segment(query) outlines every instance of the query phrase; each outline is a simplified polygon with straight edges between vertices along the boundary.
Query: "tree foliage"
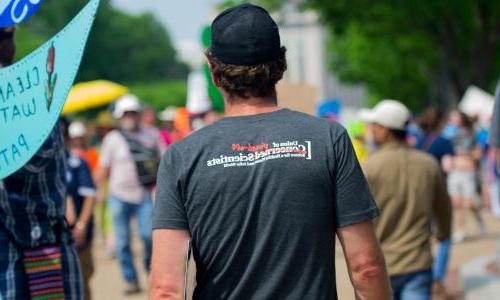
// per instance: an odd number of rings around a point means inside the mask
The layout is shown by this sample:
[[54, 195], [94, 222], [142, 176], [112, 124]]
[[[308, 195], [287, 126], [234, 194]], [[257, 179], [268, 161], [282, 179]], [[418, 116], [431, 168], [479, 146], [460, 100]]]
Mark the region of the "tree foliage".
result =
[[[467, 0], [447, 1], [425, 0], [416, 1], [398, 0], [311, 0], [294, 2], [302, 2], [304, 7], [316, 10], [330, 33], [328, 59], [333, 71], [344, 81], [352, 83], [361, 83], [365, 85], [373, 99], [394, 98], [403, 101], [416, 110], [431, 102], [452, 106], [462, 95], [469, 85], [473, 84], [492, 92], [500, 74], [500, 1]], [[256, 2], [272, 9], [291, 2], [282, 0], [261, 0]]]
[[353, 82], [364, 82], [373, 94], [380, 97], [394, 97], [403, 100], [415, 108], [419, 108], [429, 100], [454, 104], [462, 95], [469, 85], [473, 84], [492, 91], [500, 75], [500, 2], [476, 0], [444, 1], [425, 0], [417, 1], [370, 1], [362, 0], [340, 1], [314, 0], [307, 3], [317, 10], [332, 33], [331, 50], [337, 55], [332, 55], [332, 65], [343, 79]]
[[130, 86], [131, 92], [137, 96], [150, 107], [157, 111], [163, 110], [166, 106], [173, 106], [180, 107], [186, 105], [187, 91], [187, 86], [185, 81], [177, 80], [178, 81], [135, 83]]
[[[130, 15], [113, 7], [109, 0], [102, 0], [87, 46], [77, 80], [82, 81], [98, 79], [106, 79], [123, 83], [138, 82], [153, 80], [178, 79], [183, 78], [187, 75], [188, 67], [177, 60], [175, 51], [167, 31], [151, 14]], [[83, 0], [62, 1], [54, 0], [46, 0], [37, 13], [30, 21], [21, 26], [17, 40], [20, 54], [25, 55], [31, 51], [37, 46], [63, 28], [81, 9], [89, 1]]]

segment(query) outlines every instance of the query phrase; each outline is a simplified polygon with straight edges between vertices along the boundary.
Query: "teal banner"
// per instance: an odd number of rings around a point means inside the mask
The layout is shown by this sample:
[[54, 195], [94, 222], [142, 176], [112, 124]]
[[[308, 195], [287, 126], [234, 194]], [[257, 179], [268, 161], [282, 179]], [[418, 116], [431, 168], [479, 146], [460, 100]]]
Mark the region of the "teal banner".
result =
[[13, 173], [27, 163], [42, 145], [57, 122], [69, 91], [72, 86], [80, 64], [90, 30], [99, 5], [99, 0], [91, 0], [69, 24], [55, 36], [32, 53], [18, 62], [8, 67], [0, 69], [0, 180]]

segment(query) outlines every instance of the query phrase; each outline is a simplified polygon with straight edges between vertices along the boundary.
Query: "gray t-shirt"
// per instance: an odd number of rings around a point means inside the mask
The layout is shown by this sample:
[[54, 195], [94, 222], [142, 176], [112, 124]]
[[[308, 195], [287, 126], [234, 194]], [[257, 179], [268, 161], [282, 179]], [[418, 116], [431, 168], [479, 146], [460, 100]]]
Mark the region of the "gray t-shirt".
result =
[[183, 141], [175, 144], [164, 155], [159, 169], [156, 201], [153, 220], [153, 229], [188, 229], [192, 237], [194, 258], [197, 264], [197, 284], [193, 299], [336, 299], [334, 252], [335, 254], [335, 229], [374, 218], [379, 214], [345, 129], [341, 125], [285, 109], [270, 113], [226, 118], [193, 134]]
[[492, 122], [490, 131], [489, 136], [489, 144], [495, 147], [500, 147], [500, 81], [497, 86], [495, 97], [495, 105], [494, 112], [492, 118]]

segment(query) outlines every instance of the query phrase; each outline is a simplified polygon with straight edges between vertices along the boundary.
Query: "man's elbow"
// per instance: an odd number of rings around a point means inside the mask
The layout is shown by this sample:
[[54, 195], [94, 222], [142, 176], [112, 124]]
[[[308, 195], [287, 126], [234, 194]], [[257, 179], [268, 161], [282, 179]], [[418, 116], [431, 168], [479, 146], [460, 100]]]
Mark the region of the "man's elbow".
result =
[[383, 259], [377, 259], [375, 260], [371, 260], [360, 262], [354, 265], [352, 269], [352, 273], [354, 284], [364, 286], [371, 283], [376, 282], [380, 282], [381, 279], [385, 279], [387, 275], [386, 269], [385, 267], [385, 263]]
[[158, 280], [152, 279], [150, 285], [152, 300], [161, 300], [165, 299], [172, 300], [179, 300], [183, 299], [183, 287], [172, 283], [172, 281], [168, 280]]

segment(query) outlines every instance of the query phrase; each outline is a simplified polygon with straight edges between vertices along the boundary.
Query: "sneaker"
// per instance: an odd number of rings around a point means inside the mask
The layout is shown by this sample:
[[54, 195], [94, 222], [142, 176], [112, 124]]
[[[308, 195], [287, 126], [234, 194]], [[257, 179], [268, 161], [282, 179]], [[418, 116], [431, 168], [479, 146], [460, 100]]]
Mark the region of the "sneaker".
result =
[[138, 283], [139, 282], [129, 282], [131, 283], [126, 283], [126, 287], [124, 291], [124, 294], [127, 295], [133, 295], [137, 294], [141, 292], [141, 289]]
[[464, 241], [466, 236], [465, 237], [465, 233], [461, 232], [457, 232], [453, 234], [452, 239], [453, 243], [460, 243]]

